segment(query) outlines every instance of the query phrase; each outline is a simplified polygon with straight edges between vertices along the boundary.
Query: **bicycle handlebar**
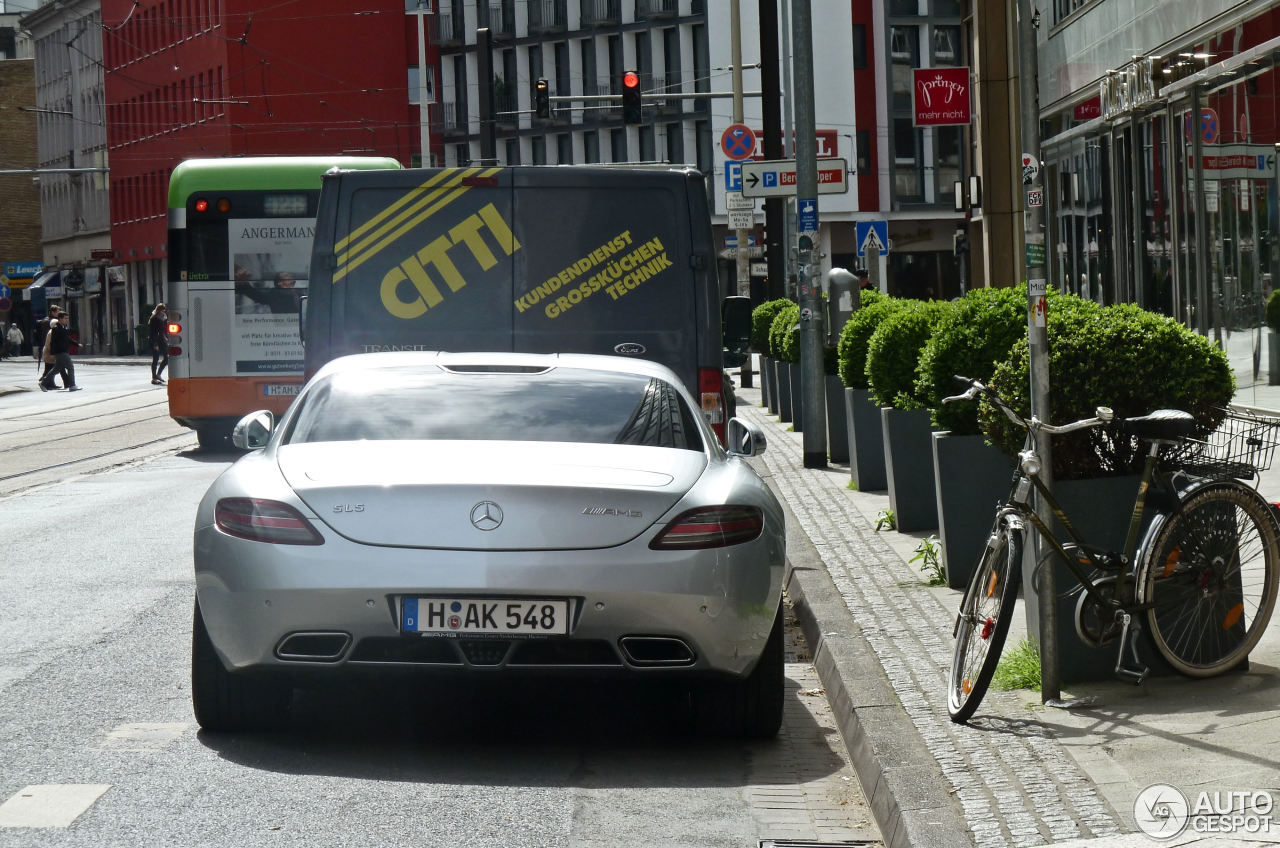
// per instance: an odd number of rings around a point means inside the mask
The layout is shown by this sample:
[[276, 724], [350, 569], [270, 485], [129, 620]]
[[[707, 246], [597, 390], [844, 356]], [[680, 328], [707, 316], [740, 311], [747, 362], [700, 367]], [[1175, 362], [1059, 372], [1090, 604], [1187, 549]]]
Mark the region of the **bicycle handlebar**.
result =
[[1058, 435], [1096, 427], [1109, 423], [1115, 419], [1111, 408], [1098, 406], [1095, 417], [1061, 425], [1052, 425], [1041, 421], [1033, 416], [1029, 419], [1025, 419], [1004, 400], [997, 392], [976, 379], [955, 375], [955, 380], [969, 387], [959, 395], [943, 398], [941, 403], [948, 403], [964, 400], [974, 400], [983, 395], [990, 399], [996, 406], [1013, 423], [1026, 431], [1044, 432], [1053, 435]]

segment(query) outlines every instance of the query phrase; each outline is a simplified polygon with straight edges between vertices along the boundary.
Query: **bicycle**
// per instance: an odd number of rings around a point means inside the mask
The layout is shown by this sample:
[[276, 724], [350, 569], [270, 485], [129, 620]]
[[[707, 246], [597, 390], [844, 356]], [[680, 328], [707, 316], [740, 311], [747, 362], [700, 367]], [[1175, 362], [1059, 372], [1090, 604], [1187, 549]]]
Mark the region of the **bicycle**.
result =
[[[1020, 416], [996, 391], [972, 378], [956, 377], [968, 390], [943, 402], [986, 398], [1025, 434], [1008, 498], [999, 504], [993, 529], [963, 597], [953, 631], [955, 650], [948, 681], [948, 708], [952, 722], [965, 723], [978, 708], [990, 684], [1006, 638], [1019, 589], [1024, 538], [1032, 527], [1080, 584], [1073, 622], [1078, 636], [1093, 648], [1118, 643], [1115, 676], [1140, 685], [1149, 673], [1137, 649], [1144, 619], [1157, 651], [1172, 668], [1193, 678], [1224, 674], [1244, 659], [1262, 636], [1274, 608], [1280, 576], [1280, 525], [1270, 504], [1246, 481], [1270, 466], [1280, 423], [1242, 412], [1224, 411], [1223, 422], [1203, 439], [1193, 437], [1205, 431], [1188, 412], [1162, 409], [1145, 416], [1119, 419], [1107, 407], [1098, 407], [1095, 417], [1057, 426]], [[1123, 550], [1118, 552], [1088, 544], [1043, 482], [1036, 435], [1070, 433], [1113, 424], [1118, 438], [1133, 438], [1146, 445], [1143, 469]], [[1030, 498], [1035, 490], [1068, 539], [1058, 536], [1037, 513]], [[1150, 507], [1152, 518], [1144, 532], [1141, 527]]]

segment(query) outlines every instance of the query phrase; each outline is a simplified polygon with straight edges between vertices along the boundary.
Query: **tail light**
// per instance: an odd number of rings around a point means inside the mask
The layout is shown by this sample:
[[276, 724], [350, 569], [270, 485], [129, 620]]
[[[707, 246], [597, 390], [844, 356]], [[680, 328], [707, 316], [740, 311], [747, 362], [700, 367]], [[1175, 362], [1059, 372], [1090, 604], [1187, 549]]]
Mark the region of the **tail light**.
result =
[[250, 540], [278, 544], [318, 545], [323, 543], [323, 539], [297, 510], [286, 504], [270, 500], [247, 498], [225, 498], [218, 501], [215, 507], [215, 522], [218, 528], [230, 535]]
[[648, 546], [655, 550], [691, 550], [724, 547], [751, 541], [757, 538], [762, 532], [764, 523], [762, 509], [752, 506], [725, 505], [699, 508], [684, 512], [670, 523]]
[[723, 371], [718, 368], [701, 368], [698, 373], [700, 406], [704, 416], [716, 434], [722, 446], [726, 444], [727, 403], [724, 394]]

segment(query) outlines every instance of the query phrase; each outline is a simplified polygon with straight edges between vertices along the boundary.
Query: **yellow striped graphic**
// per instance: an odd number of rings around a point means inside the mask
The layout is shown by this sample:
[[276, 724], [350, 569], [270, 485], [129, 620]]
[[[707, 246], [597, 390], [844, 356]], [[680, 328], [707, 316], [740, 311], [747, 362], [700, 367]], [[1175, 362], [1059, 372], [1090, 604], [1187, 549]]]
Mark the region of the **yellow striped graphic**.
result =
[[[337, 268], [332, 279], [335, 283], [401, 236], [467, 192], [471, 186], [458, 186], [459, 183], [477, 174], [479, 168], [445, 170], [411, 191], [367, 221], [338, 243]], [[488, 178], [498, 173], [502, 168], [492, 168], [479, 173], [480, 178]]]

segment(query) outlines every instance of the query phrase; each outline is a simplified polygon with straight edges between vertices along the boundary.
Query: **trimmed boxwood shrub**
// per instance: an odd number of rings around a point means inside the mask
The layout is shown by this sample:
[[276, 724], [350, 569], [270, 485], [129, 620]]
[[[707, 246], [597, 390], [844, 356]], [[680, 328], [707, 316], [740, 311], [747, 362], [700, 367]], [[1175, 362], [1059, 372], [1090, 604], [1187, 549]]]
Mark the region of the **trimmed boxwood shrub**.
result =
[[797, 303], [788, 302], [776, 313], [769, 332], [769, 345], [770, 355], [778, 360], [793, 363], [799, 363], [799, 349], [798, 332], [793, 329], [800, 321], [800, 307]]
[[770, 349], [769, 335], [772, 323], [778, 312], [793, 302], [785, 298], [780, 298], [761, 303], [752, 310], [751, 349], [756, 352], [768, 356], [774, 356]]
[[946, 316], [924, 347], [917, 368], [914, 393], [932, 413], [933, 423], [940, 429], [949, 431], [954, 435], [975, 435], [980, 433], [976, 401], [962, 401], [942, 405], [942, 398], [958, 394], [963, 388], [952, 379], [956, 375], [971, 377], [988, 383], [998, 364], [1006, 360], [1012, 347], [1027, 335], [1027, 312], [1026, 289], [1025, 285], [1013, 288], [974, 288], [955, 304], [955, 309]]
[[842, 331], [837, 344], [837, 372], [846, 388], [867, 389], [866, 364], [868, 341], [881, 322], [904, 303], [903, 299], [891, 298], [873, 290], [862, 290], [861, 295], [861, 307], [853, 313]]
[[931, 301], [905, 300], [903, 305], [883, 320], [868, 341], [866, 373], [873, 400], [880, 406], [893, 406], [902, 410], [925, 408], [925, 403], [915, 394], [915, 376], [922, 349], [942, 321], [955, 307], [950, 301]]
[[1280, 332], [1280, 289], [1276, 289], [1270, 296], [1267, 301], [1265, 308], [1265, 322], [1268, 327], [1277, 332]]
[[[1225, 352], [1174, 319], [1148, 312], [1132, 304], [1103, 307], [1070, 294], [1052, 298], [1048, 312], [1050, 422], [1061, 424], [1092, 416], [1099, 405], [1112, 407], [1117, 417], [1140, 416], [1162, 408], [1182, 409], [1198, 417], [1206, 434], [1221, 420], [1221, 409], [1231, 401], [1236, 383]], [[1121, 436], [1115, 427], [1104, 427], [1053, 438], [1053, 472], [1055, 479], [1079, 479], [1140, 473], [1144, 457], [1135, 439]], [[1008, 360], [996, 368], [990, 384], [1025, 415], [1029, 412], [1029, 352], [1025, 338], [1014, 345]], [[979, 407], [979, 422], [991, 441], [1013, 456], [1022, 446], [1023, 434], [985, 400]]]

